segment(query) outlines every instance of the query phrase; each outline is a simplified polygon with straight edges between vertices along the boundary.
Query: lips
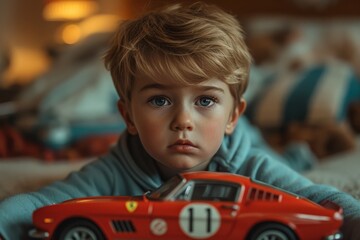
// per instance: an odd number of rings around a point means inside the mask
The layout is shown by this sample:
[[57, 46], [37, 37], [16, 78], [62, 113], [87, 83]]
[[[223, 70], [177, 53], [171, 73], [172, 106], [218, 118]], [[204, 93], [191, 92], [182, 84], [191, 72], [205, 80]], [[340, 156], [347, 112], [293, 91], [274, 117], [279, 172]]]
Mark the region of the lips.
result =
[[195, 143], [194, 145], [191, 141], [184, 139], [180, 139], [178, 140], [173, 144], [171, 145], [187, 145], [195, 147]]
[[179, 139], [173, 144], [169, 145], [169, 147], [168, 148], [173, 151], [181, 153], [193, 153], [197, 148], [197, 146], [190, 141], [185, 139]]

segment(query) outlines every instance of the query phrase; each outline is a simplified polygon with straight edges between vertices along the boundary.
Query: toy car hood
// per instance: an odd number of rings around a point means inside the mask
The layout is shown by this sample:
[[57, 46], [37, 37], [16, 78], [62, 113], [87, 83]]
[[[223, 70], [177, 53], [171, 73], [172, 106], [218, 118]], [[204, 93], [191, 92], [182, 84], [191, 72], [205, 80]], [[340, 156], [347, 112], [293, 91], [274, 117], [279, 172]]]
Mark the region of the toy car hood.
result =
[[139, 201], [143, 200], [143, 196], [119, 196], [115, 197], [109, 196], [95, 196], [93, 197], [79, 198], [67, 200], [59, 204], [74, 204], [89, 203], [104, 202], [108, 202], [127, 201]]

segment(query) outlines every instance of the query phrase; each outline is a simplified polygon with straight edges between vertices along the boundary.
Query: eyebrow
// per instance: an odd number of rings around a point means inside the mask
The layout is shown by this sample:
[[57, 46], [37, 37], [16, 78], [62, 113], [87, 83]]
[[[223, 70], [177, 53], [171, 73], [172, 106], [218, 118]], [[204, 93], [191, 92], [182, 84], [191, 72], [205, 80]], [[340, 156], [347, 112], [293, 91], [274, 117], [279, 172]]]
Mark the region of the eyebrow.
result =
[[154, 84], [148, 84], [140, 88], [139, 92], [140, 92], [150, 89], [165, 89], [170, 88], [165, 85], [160, 84], [156, 83], [152, 83]]
[[[139, 92], [145, 91], [149, 89], [159, 89], [164, 90], [168, 89], [173, 88], [166, 85], [155, 83], [151, 84], [149, 84], [144, 86], [141, 88], [140, 88]], [[222, 93], [225, 93], [225, 91], [221, 88], [214, 86], [207, 86], [195, 85], [199, 90], [206, 91], [218, 91]]]

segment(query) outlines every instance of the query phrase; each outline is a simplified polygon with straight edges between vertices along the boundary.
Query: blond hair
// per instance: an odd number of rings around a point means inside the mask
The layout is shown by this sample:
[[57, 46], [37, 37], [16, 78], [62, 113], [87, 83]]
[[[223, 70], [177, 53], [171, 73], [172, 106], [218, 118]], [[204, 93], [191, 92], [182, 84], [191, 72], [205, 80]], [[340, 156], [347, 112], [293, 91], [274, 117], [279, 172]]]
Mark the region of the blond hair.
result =
[[150, 12], [137, 19], [124, 21], [114, 35], [111, 45], [105, 56], [105, 66], [111, 73], [116, 88], [121, 100], [125, 102], [130, 101], [133, 84], [137, 76], [145, 76], [159, 82], [164, 77], [185, 85], [193, 85], [214, 78], [224, 81], [228, 84], [235, 101], [240, 101], [247, 86], [251, 57], [245, 44], [242, 28], [236, 18], [215, 6], [198, 2], [187, 6], [178, 4], [170, 6], [158, 11]]

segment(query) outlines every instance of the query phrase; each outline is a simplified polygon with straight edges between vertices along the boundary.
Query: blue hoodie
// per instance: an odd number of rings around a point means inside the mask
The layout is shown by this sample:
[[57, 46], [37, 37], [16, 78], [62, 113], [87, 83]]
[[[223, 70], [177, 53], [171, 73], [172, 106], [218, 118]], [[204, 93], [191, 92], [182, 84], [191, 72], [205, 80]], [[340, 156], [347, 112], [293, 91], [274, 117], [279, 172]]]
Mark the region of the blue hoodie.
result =
[[[17, 195], [3, 200], [0, 204], [0, 232], [6, 240], [24, 239], [31, 226], [31, 217], [34, 210], [43, 206], [73, 198], [89, 196], [112, 195], [138, 195], [158, 187], [163, 183], [154, 161], [145, 152], [138, 138], [130, 135], [125, 132], [108, 154], [89, 164], [79, 171], [71, 173], [65, 180], [56, 182], [35, 192]], [[222, 145], [209, 164], [208, 171], [230, 172], [250, 177], [300, 195], [317, 202], [327, 199], [339, 204], [344, 208], [345, 221], [342, 230], [346, 239], [360, 239], [360, 203], [351, 196], [330, 186], [318, 185], [313, 183], [291, 168], [286, 160], [269, 149], [262, 140], [257, 132], [242, 118], [233, 134], [224, 138]]]

